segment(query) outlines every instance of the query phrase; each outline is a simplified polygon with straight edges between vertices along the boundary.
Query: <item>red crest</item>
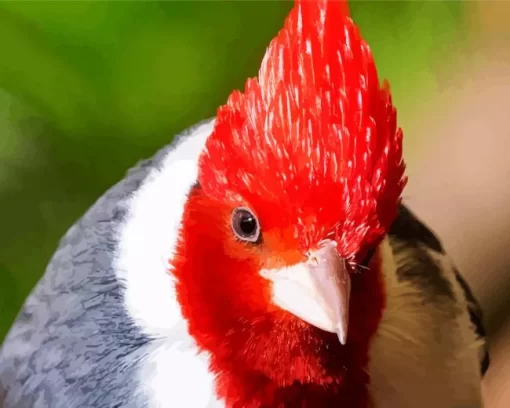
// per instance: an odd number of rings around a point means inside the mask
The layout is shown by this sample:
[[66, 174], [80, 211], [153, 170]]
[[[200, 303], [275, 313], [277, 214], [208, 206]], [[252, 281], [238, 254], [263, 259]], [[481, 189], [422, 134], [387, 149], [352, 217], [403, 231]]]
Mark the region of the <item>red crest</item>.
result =
[[[261, 66], [258, 77], [247, 81], [244, 92], [233, 91], [226, 104], [218, 109], [216, 123], [199, 163], [199, 181], [206, 194], [217, 199], [240, 202], [255, 195], [276, 203], [283, 201], [297, 205], [315, 193], [316, 200], [328, 200], [327, 206], [334, 207], [334, 219], [341, 220], [336, 237], [344, 256], [351, 256], [363, 246], [381, 238], [394, 220], [406, 180], [402, 155], [402, 131], [397, 127], [395, 110], [387, 82], [380, 85], [372, 54], [349, 15], [346, 2], [297, 0], [283, 28], [269, 45]], [[317, 203], [316, 208], [322, 208], [323, 204]]]

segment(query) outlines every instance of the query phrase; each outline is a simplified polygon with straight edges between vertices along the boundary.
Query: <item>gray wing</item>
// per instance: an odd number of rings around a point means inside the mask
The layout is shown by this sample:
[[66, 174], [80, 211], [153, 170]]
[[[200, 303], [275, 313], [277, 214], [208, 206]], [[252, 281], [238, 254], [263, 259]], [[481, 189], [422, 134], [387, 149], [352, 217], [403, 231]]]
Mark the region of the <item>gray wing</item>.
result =
[[[119, 403], [123, 405], [132, 398], [131, 391], [134, 387], [127, 374], [136, 367], [139, 347], [148, 341], [131, 323], [122, 305], [123, 289], [112, 268], [113, 252], [116, 245], [115, 233], [124, 215], [123, 203], [129, 195], [143, 181], [150, 161], [135, 170], [122, 182], [107, 192], [65, 235], [50, 262], [43, 277], [27, 299], [5, 340], [0, 353], [0, 381], [4, 394], [4, 407], [112, 407]], [[115, 378], [107, 377], [111, 372]]]
[[[423, 247], [445, 254], [444, 249], [435, 234], [429, 229], [405, 206], [401, 204], [398, 216], [390, 229], [389, 234], [394, 251], [405, 251], [410, 254], [409, 263], [400, 268], [398, 272], [400, 278], [418, 281], [432, 290], [428, 291], [433, 297], [439, 295], [454, 298], [450, 282], [442, 273], [440, 267], [428, 254]], [[467, 301], [468, 310], [474, 330], [484, 343], [480, 358], [481, 372], [483, 376], [487, 370], [490, 362], [482, 311], [470, 288], [457, 269], [454, 269], [456, 279], [463, 291]]]
[[[129, 172], [126, 178], [108, 191], [91, 208], [67, 233], [62, 239], [42, 278], [27, 299], [0, 350], [0, 400], [4, 408], [54, 407], [59, 408], [90, 407], [99, 408], [126, 407], [146, 407], [145, 397], [137, 392], [136, 375], [151, 340], [144, 335], [133, 323], [123, 305], [124, 287], [116, 276], [112, 266], [114, 251], [116, 247], [116, 233], [122, 224], [130, 195], [137, 190], [150, 171], [159, 165], [171, 147], [167, 146], [155, 155], [153, 159], [143, 162]], [[178, 140], [190, 133], [191, 129], [174, 138]]]

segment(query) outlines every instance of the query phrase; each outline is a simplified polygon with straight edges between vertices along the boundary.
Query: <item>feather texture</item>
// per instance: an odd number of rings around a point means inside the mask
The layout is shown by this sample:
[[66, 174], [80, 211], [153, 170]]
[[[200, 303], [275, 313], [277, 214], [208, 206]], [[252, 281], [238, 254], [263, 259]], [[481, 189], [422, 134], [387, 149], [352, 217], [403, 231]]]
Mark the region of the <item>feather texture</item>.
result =
[[[470, 287], [457, 268], [453, 266], [453, 270], [456, 282], [450, 282], [427, 255], [423, 248], [436, 253], [440, 256], [446, 256], [445, 250], [436, 235], [427, 227], [405, 206], [401, 205], [399, 209], [399, 213], [389, 232], [390, 237], [392, 237], [397, 252], [405, 252], [402, 242], [408, 248], [413, 248], [414, 252], [412, 261], [422, 260], [427, 267], [424, 274], [415, 268], [402, 268], [399, 272], [401, 279], [430, 281], [430, 286], [434, 287], [434, 295], [442, 294], [451, 297], [453, 296], [453, 286], [459, 286], [467, 303], [467, 309], [471, 322], [478, 337], [482, 342], [480, 350], [480, 369], [482, 376], [487, 371], [490, 361], [482, 310]], [[421, 254], [416, 254], [416, 251], [421, 251]]]
[[391, 227], [388, 237], [381, 245], [386, 289], [387, 306], [377, 334], [372, 342], [370, 367], [371, 391], [377, 408], [401, 407], [426, 408], [431, 406], [442, 408], [482, 407], [480, 364], [484, 364], [479, 357], [485, 349], [484, 339], [479, 337], [476, 329], [472, 324], [469, 309], [469, 297], [457, 278], [458, 273], [435, 235], [405, 207], [401, 205], [398, 217]]
[[[282, 29], [268, 47], [257, 78], [247, 80], [244, 92], [234, 91], [225, 105], [218, 109], [216, 125], [200, 161], [199, 179], [202, 187], [208, 196], [227, 201], [247, 202], [253, 206], [264, 199], [266, 206], [275, 207], [279, 202], [284, 210], [279, 213], [293, 213], [305, 246], [323, 238], [325, 231], [315, 225], [331, 228], [340, 220], [336, 230], [340, 252], [347, 258], [361, 255], [361, 250], [376, 244], [396, 216], [397, 204], [405, 182], [402, 154], [402, 131], [398, 128], [388, 83], [380, 84], [371, 50], [348, 14], [346, 2], [320, 0], [316, 1], [297, 1]], [[318, 221], [311, 225], [306, 221], [313, 215]], [[328, 196], [326, 200], [316, 200], [317, 196]], [[334, 209], [327, 206], [330, 201], [335, 204]]]
[[[185, 162], [187, 158], [195, 163], [212, 124], [210, 120], [185, 131], [170, 145], [129, 171], [124, 179], [105, 193], [63, 237], [43, 276], [27, 299], [0, 349], [0, 393], [3, 399], [2, 408], [33, 408], [44, 407], [65, 408], [84, 407], [105, 408], [188, 407], [219, 408], [213, 397], [212, 378], [207, 369], [207, 356], [199, 355], [193, 340], [188, 334], [177, 303], [173, 300], [167, 261], [172, 254], [166, 252], [176, 241], [170, 231], [161, 231], [166, 237], [161, 253], [153, 250], [162, 247], [159, 235], [147, 234], [146, 227], [156, 232], [160, 226], [180, 223], [179, 199], [185, 200], [188, 190], [180, 188], [182, 177], [172, 164]], [[136, 199], [142, 189], [155, 199], [143, 202]], [[143, 265], [161, 265], [148, 271]], [[127, 259], [133, 260], [125, 269]]]

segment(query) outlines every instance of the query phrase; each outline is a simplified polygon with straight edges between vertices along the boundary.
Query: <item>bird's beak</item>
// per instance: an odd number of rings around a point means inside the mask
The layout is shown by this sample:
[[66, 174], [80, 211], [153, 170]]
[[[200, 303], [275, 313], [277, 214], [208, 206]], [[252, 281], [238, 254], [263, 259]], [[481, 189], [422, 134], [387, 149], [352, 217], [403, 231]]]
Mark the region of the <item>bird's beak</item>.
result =
[[323, 330], [337, 334], [341, 344], [346, 344], [349, 313], [349, 301], [351, 286], [350, 276], [345, 264], [345, 260], [340, 257], [336, 248], [336, 242], [328, 240], [322, 242], [317, 250], [309, 254], [308, 261], [281, 269], [266, 269], [261, 271], [261, 275], [272, 282], [272, 294], [274, 304], [298, 317], [304, 321]]

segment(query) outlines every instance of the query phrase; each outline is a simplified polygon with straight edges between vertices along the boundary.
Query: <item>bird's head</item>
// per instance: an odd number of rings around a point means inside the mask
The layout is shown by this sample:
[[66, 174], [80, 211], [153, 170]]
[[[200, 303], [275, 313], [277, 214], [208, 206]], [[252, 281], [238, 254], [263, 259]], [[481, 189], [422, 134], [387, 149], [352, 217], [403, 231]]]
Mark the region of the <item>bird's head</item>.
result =
[[248, 375], [254, 381], [267, 381], [282, 387], [298, 382], [321, 385], [343, 383], [345, 371], [365, 364], [367, 345], [376, 329], [384, 306], [384, 289], [378, 265], [377, 247], [395, 218], [405, 181], [402, 157], [402, 133], [396, 123], [396, 114], [387, 84], [380, 85], [371, 52], [350, 17], [345, 2], [298, 0], [283, 28], [269, 45], [257, 78], [247, 80], [244, 92], [234, 91], [218, 110], [215, 126], [200, 157], [198, 183], [191, 191], [185, 207], [179, 242], [173, 264], [178, 296], [191, 333], [200, 347], [210, 352], [213, 369], [218, 373], [229, 372], [238, 380]]

